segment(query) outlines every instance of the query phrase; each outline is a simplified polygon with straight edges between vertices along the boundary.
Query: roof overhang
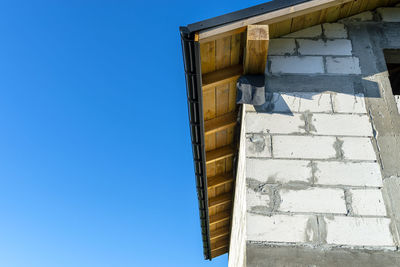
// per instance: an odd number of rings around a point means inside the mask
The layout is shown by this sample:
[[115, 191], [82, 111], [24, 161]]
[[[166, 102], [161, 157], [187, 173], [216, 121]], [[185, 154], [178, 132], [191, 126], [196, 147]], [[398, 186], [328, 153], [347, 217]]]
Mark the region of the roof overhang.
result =
[[[234, 134], [240, 121], [236, 120], [238, 111], [235, 100], [231, 98], [236, 95], [235, 83], [239, 76], [245, 73], [263, 72], [263, 65], [255, 58], [260, 58], [265, 61], [267, 55], [269, 38], [274, 38], [309, 27], [326, 22], [331, 22], [382, 6], [390, 6], [400, 2], [400, 0], [276, 0], [259, 5], [196, 23], [180, 28], [183, 52], [192, 146], [201, 223], [205, 259], [211, 259], [229, 251], [229, 235], [231, 211], [231, 202], [229, 198], [233, 198], [233, 194], [235, 171], [235, 162], [238, 136]], [[224, 166], [218, 170], [218, 162], [223, 162]], [[254, 44], [257, 50], [248, 48]]]

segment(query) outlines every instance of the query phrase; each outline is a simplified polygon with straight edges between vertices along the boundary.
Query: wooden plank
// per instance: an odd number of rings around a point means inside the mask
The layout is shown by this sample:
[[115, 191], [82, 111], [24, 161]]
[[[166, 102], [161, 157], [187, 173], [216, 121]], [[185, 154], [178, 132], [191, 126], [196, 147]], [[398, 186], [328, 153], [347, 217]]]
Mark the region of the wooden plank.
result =
[[232, 36], [228, 36], [221, 39], [216, 40], [216, 57], [215, 62], [216, 70], [222, 69], [230, 66], [230, 60], [231, 40]]
[[216, 115], [219, 116], [220, 116], [227, 113], [229, 108], [229, 83], [225, 83], [216, 87]]
[[360, 13], [360, 12], [362, 5], [363, 1], [361, 0], [356, 0], [352, 2], [354, 3], [353, 4], [350, 11], [349, 16], [350, 16]]
[[231, 112], [220, 116], [219, 116], [213, 119], [205, 121], [204, 124], [205, 130], [205, 134], [209, 134], [217, 132], [226, 129], [235, 125], [236, 125], [237, 120], [237, 116], [236, 112]]
[[212, 216], [210, 216], [209, 221], [210, 225], [214, 225], [222, 222], [229, 221], [231, 217], [231, 211], [224, 211], [219, 213], [218, 213]]
[[229, 244], [227, 243], [226, 245], [217, 249], [213, 249], [211, 252], [211, 258], [215, 258], [224, 254], [228, 252], [229, 250]]
[[250, 25], [255, 24], [262, 24], [267, 25], [289, 19], [322, 9], [341, 4], [349, 2], [354, 0], [313, 0], [285, 8], [267, 13], [261, 15], [255, 16], [241, 20], [204, 30], [199, 31], [200, 41], [207, 38], [230, 31]]
[[[232, 191], [233, 179], [229, 180], [222, 180], [224, 181], [220, 183], [219, 186], [215, 186], [211, 187], [208, 188], [209, 197], [210, 199], [219, 195], [221, 195], [227, 193], [232, 193]], [[218, 174], [215, 176], [220, 176], [226, 174], [224, 173], [220, 173], [222, 174]], [[226, 185], [230, 185], [231, 186], [230, 188], [228, 187], [229, 190], [228, 191]], [[228, 173], [230, 172], [225, 172]], [[228, 183], [229, 182], [231, 183]]]
[[230, 65], [238, 65], [242, 62], [243, 50], [243, 34], [241, 33], [239, 34], [232, 35], [231, 46], [231, 54], [230, 58], [231, 60]]
[[[230, 202], [225, 204], [213, 207], [209, 207], [209, 216], [213, 216], [222, 212], [229, 211], [233, 210], [232, 209], [232, 202]], [[225, 194], [223, 193], [219, 193], [221, 194], [217, 194], [213, 197], [219, 196], [217, 195]], [[232, 192], [226, 192], [228, 193], [232, 195]], [[208, 199], [212, 199], [210, 196]]]
[[235, 65], [229, 67], [205, 74], [202, 75], [202, 86], [203, 90], [207, 89], [231, 82], [231, 81], [235, 81], [242, 75], [243, 71], [243, 66], [241, 65]]
[[216, 196], [217, 196], [216, 191], [215, 189], [209, 189], [208, 191], [207, 189], [208, 197], [208, 198], [212, 198]]
[[369, 0], [362, 0], [362, 2], [360, 8], [360, 12], [358, 13], [361, 13], [365, 11], [366, 11], [368, 6]]
[[216, 137], [215, 133], [211, 133], [209, 134], [205, 134], [205, 150], [208, 151], [214, 150], [216, 147]]
[[201, 70], [203, 74], [209, 73], [210, 72], [215, 71], [215, 41], [211, 41], [206, 43], [200, 44], [201, 65]]
[[379, 5], [380, 1], [383, 1], [381, 0], [369, 0], [367, 7], [368, 10], [372, 10], [376, 9]]
[[236, 110], [236, 101], [237, 85], [236, 86], [237, 80], [234, 80], [229, 83], [229, 104], [228, 111], [231, 112], [235, 110]]
[[231, 145], [227, 145], [220, 148], [218, 148], [214, 150], [206, 152], [206, 162], [207, 164], [213, 162], [223, 159], [233, 156], [234, 152], [234, 151]]
[[273, 37], [272, 38], [278, 37], [284, 35], [289, 34], [291, 30], [291, 27], [293, 19], [290, 19], [286, 20], [276, 23], [273, 24], [275, 28], [275, 32]]
[[341, 8], [341, 5], [338, 5], [328, 8], [326, 15], [326, 22], [330, 22], [329, 23], [337, 21], [339, 17]]
[[[215, 175], [219, 175], [223, 173], [225, 173], [226, 169], [226, 158], [225, 158], [215, 161], [216, 167], [215, 171]], [[225, 192], [224, 188], [216, 188], [216, 194], [218, 194], [225, 193]], [[226, 132], [224, 136], [223, 135], [223, 140], [226, 145]], [[218, 133], [217, 134], [217, 143], [218, 141], [218, 135], [220, 132]]]
[[354, 1], [341, 5], [341, 7], [339, 15], [339, 19], [341, 19], [349, 16], [353, 5]]
[[215, 88], [213, 87], [209, 88], [205, 89], [207, 90], [203, 90], [203, 104], [204, 120], [207, 120], [215, 118], [216, 114], [216, 102]]
[[290, 32], [296, 32], [304, 28], [305, 28], [304, 25], [305, 19], [305, 15], [301, 16], [300, 16], [293, 18], [293, 20], [291, 25], [291, 29]]
[[219, 228], [215, 230], [210, 232], [210, 240], [216, 240], [221, 238], [226, 237], [230, 235], [230, 230], [229, 226], [224, 226], [226, 227]]
[[233, 173], [231, 172], [227, 173], [226, 173], [212, 177], [208, 177], [207, 183], [208, 189], [214, 188], [219, 186], [224, 185], [228, 183], [232, 183], [233, 181]]
[[321, 12], [319, 19], [318, 25], [319, 24], [321, 24], [325, 22], [326, 20], [327, 9], [322, 9]]
[[229, 237], [225, 237], [225, 238], [218, 239], [216, 240], [212, 240], [211, 243], [211, 249], [212, 251], [215, 250], [228, 246], [229, 246]]
[[214, 162], [208, 163], [206, 164], [206, 168], [207, 176], [214, 176], [216, 175], [215, 172], [216, 174], [215, 169], [215, 160]]
[[245, 54], [244, 55], [244, 74], [263, 74], [265, 71], [268, 50], [269, 40], [269, 25], [249, 25], [247, 29]]
[[[215, 209], [216, 213], [212, 214], [214, 215], [221, 212], [228, 210], [232, 210], [232, 202], [231, 202], [221, 205], [215, 207]], [[229, 194], [232, 194], [232, 192], [229, 192]]]
[[270, 39], [274, 39], [274, 38], [278, 37], [277, 30], [277, 24], [275, 23], [273, 24], [271, 24], [269, 25]]
[[215, 207], [226, 204], [230, 203], [232, 200], [232, 195], [231, 193], [227, 193], [214, 197], [215, 198], [210, 198], [208, 203], [209, 207], [210, 208]]
[[313, 26], [319, 24], [319, 20], [322, 12], [321, 10], [313, 12], [312, 12], [306, 15], [305, 17], [304, 26], [305, 28]]

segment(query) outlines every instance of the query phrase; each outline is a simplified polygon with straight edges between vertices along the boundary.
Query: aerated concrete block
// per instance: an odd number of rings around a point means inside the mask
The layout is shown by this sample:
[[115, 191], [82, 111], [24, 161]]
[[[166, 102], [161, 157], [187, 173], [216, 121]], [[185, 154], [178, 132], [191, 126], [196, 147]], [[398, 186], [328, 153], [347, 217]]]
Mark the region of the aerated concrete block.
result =
[[384, 247], [393, 247], [395, 246], [392, 235], [390, 231], [390, 219], [384, 218], [364, 218], [346, 217], [336, 216], [332, 218], [325, 217], [324, 220], [326, 227], [326, 240], [328, 244], [353, 246]]
[[295, 39], [271, 39], [269, 43], [268, 54], [269, 55], [291, 55], [296, 52], [296, 48]]
[[358, 137], [340, 137], [339, 140], [343, 142], [341, 148], [343, 155], [342, 155], [344, 159], [353, 160], [372, 160], [370, 161], [376, 160], [376, 155], [370, 138]]
[[249, 157], [271, 157], [271, 139], [269, 135], [259, 134], [260, 133], [256, 133], [252, 134], [247, 134], [246, 137], [246, 156]]
[[327, 57], [326, 60], [326, 64], [327, 72], [331, 74], [361, 74], [361, 71], [359, 63], [359, 59], [356, 57]]
[[341, 113], [367, 113], [365, 106], [364, 94], [360, 94], [353, 95], [349, 94], [337, 93], [332, 95], [333, 107], [334, 112]]
[[324, 66], [322, 57], [312, 56], [305, 57], [291, 56], [283, 57], [285, 56], [270, 56], [269, 59], [271, 63], [271, 73], [276, 74], [290, 73], [293, 74], [319, 74], [324, 73]]
[[386, 216], [386, 210], [382, 194], [380, 189], [352, 189], [354, 190], [349, 190], [351, 198], [351, 204], [354, 215], [381, 216]]
[[279, 211], [292, 212], [304, 212], [325, 213], [346, 214], [347, 210], [344, 198], [344, 192], [342, 189], [322, 188], [314, 188], [316, 187], [302, 190], [298, 190], [282, 189], [280, 191], [281, 203], [279, 207]]
[[373, 187], [382, 187], [382, 180], [379, 163], [362, 162], [358, 163], [354, 162], [325, 162], [319, 161], [315, 163], [315, 176], [316, 184], [323, 185], [345, 185], [350, 186]]
[[315, 216], [299, 215], [280, 215], [266, 216], [247, 213], [247, 240], [250, 241], [277, 242], [308, 242], [316, 239], [318, 235], [317, 230], [317, 225]]
[[301, 133], [305, 133], [304, 127], [305, 123], [302, 118], [301, 114], [293, 114], [293, 116], [282, 114], [258, 113], [254, 113], [250, 112], [246, 114], [246, 129], [247, 133], [267, 133], [280, 134]]
[[328, 159], [336, 157], [336, 151], [333, 144], [337, 141], [335, 137], [321, 136], [273, 136], [272, 139], [273, 152], [273, 156], [277, 158], [286, 158], [309, 159]]
[[372, 128], [371, 124], [367, 115], [351, 114], [313, 114], [311, 120], [312, 128], [311, 132], [320, 135], [328, 135], [361, 136], [372, 136]]
[[251, 189], [252, 188], [247, 188], [246, 196], [246, 200], [247, 210], [249, 210], [249, 211], [254, 207], [266, 207], [269, 205], [270, 199], [269, 195], [267, 193], [257, 192]]
[[337, 23], [326, 23], [322, 25], [322, 26], [324, 30], [325, 37], [329, 39], [343, 38], [347, 38], [348, 36], [347, 31], [344, 25], [345, 24]]
[[317, 93], [296, 92], [292, 93], [274, 93], [271, 102], [273, 107], [272, 112], [288, 112], [286, 113], [295, 112], [303, 112], [307, 111], [312, 112], [331, 112], [332, 110], [330, 94], [328, 93]]
[[301, 183], [305, 184], [310, 182], [312, 175], [312, 171], [311, 166], [309, 161], [301, 160], [290, 160], [268, 159], [246, 159], [246, 174], [247, 178], [254, 179], [262, 183], [276, 183], [280, 184], [287, 183]]
[[300, 105], [300, 98], [295, 94], [297, 93], [273, 93], [273, 96], [271, 101], [272, 107], [272, 112], [288, 112], [286, 113], [294, 112], [298, 112]]
[[299, 45], [299, 49], [298, 50], [301, 55], [331, 55], [352, 56], [352, 46], [350, 40], [340, 39], [324, 41], [325, 40], [314, 40], [298, 39], [297, 41]]
[[298, 93], [296, 94], [300, 99], [299, 113], [300, 112], [307, 112], [305, 111], [314, 112], [332, 112], [332, 107], [330, 94], [328, 93]]

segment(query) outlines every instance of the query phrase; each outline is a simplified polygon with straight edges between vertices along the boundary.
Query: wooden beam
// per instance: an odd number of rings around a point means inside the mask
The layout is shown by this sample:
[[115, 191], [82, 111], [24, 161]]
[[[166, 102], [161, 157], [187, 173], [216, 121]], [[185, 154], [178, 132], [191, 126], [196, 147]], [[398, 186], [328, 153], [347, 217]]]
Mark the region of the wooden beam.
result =
[[218, 38], [218, 35], [222, 34], [226, 32], [232, 31], [254, 24], [270, 24], [282, 21], [291, 18], [304, 15], [309, 13], [327, 8], [337, 5], [339, 5], [355, 0], [313, 0], [307, 2], [274, 11], [251, 17], [241, 20], [208, 29], [199, 32], [199, 36], [200, 42], [204, 42], [212, 40]]
[[246, 41], [246, 45], [244, 57], [244, 74], [263, 74], [265, 71], [266, 62], [267, 58], [269, 41], [269, 25], [249, 25], [247, 28]]
[[230, 228], [229, 226], [226, 226], [222, 227], [210, 232], [210, 240], [216, 240], [220, 238], [229, 236], [230, 234]]
[[229, 248], [228, 243], [227, 245], [217, 249], [211, 251], [211, 258], [215, 258], [224, 254], [228, 252], [229, 250]]
[[204, 128], [205, 126], [205, 134], [209, 134], [224, 130], [235, 125], [236, 125], [237, 120], [237, 116], [236, 112], [231, 112], [210, 120], [205, 121]]
[[230, 203], [232, 200], [232, 193], [226, 193], [221, 195], [220, 195], [210, 199], [208, 203], [209, 207], [210, 208], [215, 207], [226, 204]]
[[231, 183], [233, 182], [233, 173], [231, 172], [227, 173], [223, 173], [223, 174], [211, 177], [208, 177], [207, 183], [208, 189], [212, 189], [219, 186]]
[[228, 252], [229, 248], [229, 239], [227, 236], [226, 238], [211, 242], [211, 254], [212, 258], [216, 257], [225, 253]]
[[234, 151], [231, 145], [228, 145], [217, 149], [206, 152], [206, 162], [207, 164], [210, 163], [233, 156], [234, 152]]
[[209, 220], [210, 226], [219, 223], [227, 221], [229, 221], [231, 216], [231, 211], [223, 211], [211, 216], [210, 216]]
[[224, 84], [237, 80], [243, 72], [243, 66], [239, 65], [235, 65], [229, 67], [212, 72], [208, 73], [202, 75], [202, 86], [203, 90], [211, 87], [215, 87]]

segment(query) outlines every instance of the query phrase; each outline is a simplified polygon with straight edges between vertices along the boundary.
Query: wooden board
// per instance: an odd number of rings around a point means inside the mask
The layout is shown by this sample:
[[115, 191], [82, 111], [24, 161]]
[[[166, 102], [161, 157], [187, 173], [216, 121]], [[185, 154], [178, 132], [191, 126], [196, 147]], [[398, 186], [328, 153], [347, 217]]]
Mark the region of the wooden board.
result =
[[264, 73], [266, 64], [268, 50], [269, 40], [269, 25], [250, 25], [247, 27], [246, 44], [244, 59], [244, 74], [257, 74]]

